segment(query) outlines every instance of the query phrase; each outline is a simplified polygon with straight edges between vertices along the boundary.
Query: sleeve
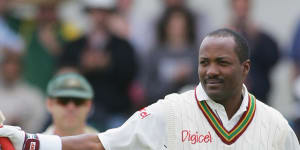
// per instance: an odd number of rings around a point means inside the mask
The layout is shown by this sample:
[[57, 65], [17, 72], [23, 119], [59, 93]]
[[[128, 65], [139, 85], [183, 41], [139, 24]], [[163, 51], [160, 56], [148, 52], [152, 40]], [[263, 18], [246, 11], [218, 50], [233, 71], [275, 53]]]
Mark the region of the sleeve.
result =
[[62, 150], [62, 145], [61, 138], [59, 136], [53, 135], [48, 135], [38, 134], [38, 135], [40, 142], [40, 149], [38, 150]]
[[290, 126], [288, 129], [288, 132], [286, 138], [284, 142], [284, 149], [287, 150], [300, 150], [300, 147], [299, 142], [294, 132], [291, 128]]
[[162, 101], [158, 101], [158, 102], [148, 107], [142, 109], [138, 111], [125, 122], [121, 127], [113, 129], [107, 130], [106, 132], [98, 134], [98, 136], [103, 145], [106, 150], [126, 150], [130, 149], [145, 150], [154, 150], [161, 149], [166, 146], [166, 124], [165, 122]]

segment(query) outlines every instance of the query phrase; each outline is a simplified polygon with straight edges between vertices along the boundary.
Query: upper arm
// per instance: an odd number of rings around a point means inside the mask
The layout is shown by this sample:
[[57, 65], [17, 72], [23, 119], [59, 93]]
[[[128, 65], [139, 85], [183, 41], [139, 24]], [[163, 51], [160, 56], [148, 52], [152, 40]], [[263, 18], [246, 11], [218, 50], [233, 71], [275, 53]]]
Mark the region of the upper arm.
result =
[[137, 149], [141, 150], [146, 149], [157, 149], [165, 144], [166, 139], [166, 126], [164, 120], [164, 114], [162, 109], [162, 105], [159, 102], [138, 111], [128, 120], [119, 128], [111, 129], [103, 133], [100, 133], [98, 136], [106, 150], [125, 149]]

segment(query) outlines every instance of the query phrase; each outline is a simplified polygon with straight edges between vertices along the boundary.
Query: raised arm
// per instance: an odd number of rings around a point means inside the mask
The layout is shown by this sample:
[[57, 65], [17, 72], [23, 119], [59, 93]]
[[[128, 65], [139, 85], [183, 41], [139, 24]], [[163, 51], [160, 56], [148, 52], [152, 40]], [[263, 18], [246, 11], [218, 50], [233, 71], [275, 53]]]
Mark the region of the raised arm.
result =
[[105, 150], [102, 144], [97, 135], [98, 134], [85, 134], [81, 135], [75, 136], [62, 137], [62, 150]]

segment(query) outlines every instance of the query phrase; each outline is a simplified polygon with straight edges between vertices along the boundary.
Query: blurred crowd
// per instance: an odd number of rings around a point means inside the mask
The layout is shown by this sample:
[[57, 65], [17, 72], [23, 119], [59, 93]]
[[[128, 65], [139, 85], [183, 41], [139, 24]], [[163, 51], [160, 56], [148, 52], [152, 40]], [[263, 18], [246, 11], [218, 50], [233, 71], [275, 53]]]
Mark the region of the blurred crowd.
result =
[[[167, 94], [175, 92], [181, 92], [195, 87], [198, 83], [197, 67], [198, 63], [198, 49], [203, 36], [211, 30], [210, 21], [204, 12], [192, 10], [184, 0], [164, 0], [158, 1], [155, 7], [147, 6], [147, 2], [134, 0], [0, 0], [0, 108], [7, 118], [6, 124], [20, 126], [28, 132], [39, 132], [44, 130], [51, 122], [45, 103], [47, 85], [50, 79], [58, 73], [75, 72], [82, 74], [91, 84], [95, 94], [88, 120], [89, 124], [100, 131], [121, 125], [133, 112], [162, 98]], [[249, 91], [254, 94], [257, 98], [265, 103], [269, 104], [270, 94], [272, 87], [270, 75], [275, 67], [283, 56], [276, 39], [269, 33], [260, 28], [251, 17], [251, 0], [230, 0], [228, 7], [232, 14], [224, 27], [234, 29], [246, 37], [251, 48], [251, 70], [246, 82]], [[294, 97], [300, 108], [300, 61], [300, 22], [288, 57], [294, 65], [292, 69], [293, 75], [290, 79]], [[290, 121], [296, 132], [300, 133], [300, 122], [296, 117]]]

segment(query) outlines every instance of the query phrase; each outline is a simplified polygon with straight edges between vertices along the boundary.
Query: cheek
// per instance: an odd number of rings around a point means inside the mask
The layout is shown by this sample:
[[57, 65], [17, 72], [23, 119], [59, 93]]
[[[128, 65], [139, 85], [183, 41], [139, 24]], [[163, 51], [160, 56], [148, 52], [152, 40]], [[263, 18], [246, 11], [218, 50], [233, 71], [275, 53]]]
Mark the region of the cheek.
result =
[[89, 113], [89, 109], [87, 107], [83, 107], [78, 109], [78, 114], [81, 118], [85, 118], [88, 114]]
[[198, 68], [198, 75], [200, 82], [203, 78], [204, 74], [204, 72], [203, 68], [199, 67]]
[[236, 84], [241, 84], [239, 83], [243, 81], [243, 74], [241, 70], [235, 69], [229, 69], [231, 70], [227, 71], [225, 79], [226, 77], [227, 79], [227, 81], [231, 84], [229, 85], [236, 86]]
[[63, 109], [59, 106], [54, 106], [51, 108], [51, 112], [54, 118], [58, 118], [56, 119], [62, 118], [65, 116], [63, 115], [64, 113]]

